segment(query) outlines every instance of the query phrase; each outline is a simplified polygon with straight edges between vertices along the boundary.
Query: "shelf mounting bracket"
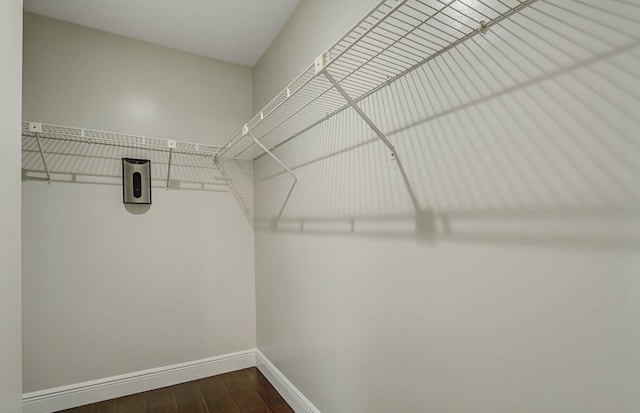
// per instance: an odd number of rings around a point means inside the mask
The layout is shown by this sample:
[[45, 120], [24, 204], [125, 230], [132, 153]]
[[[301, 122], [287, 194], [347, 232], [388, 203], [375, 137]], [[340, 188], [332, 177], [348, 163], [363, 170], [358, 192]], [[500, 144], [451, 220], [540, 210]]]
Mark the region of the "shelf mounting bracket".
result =
[[297, 176], [278, 158], [266, 147], [257, 139], [254, 136], [250, 135], [251, 138], [254, 142], [256, 144], [263, 150], [273, 159], [290, 175], [291, 175], [294, 180], [294, 184], [295, 182], [297, 185], [298, 180]]
[[40, 135], [42, 131], [42, 124], [38, 122], [29, 122], [29, 131], [34, 132], [37, 144], [41, 157], [44, 167], [47, 178], [47, 184], [51, 184], [51, 177], [49, 169], [47, 164], [45, 155], [42, 146], [41, 142]]
[[483, 20], [480, 22], [480, 26], [478, 30], [481, 34], [486, 34], [488, 31], [488, 26], [486, 21], [484, 20]]
[[374, 132], [381, 141], [388, 147], [391, 152], [392, 160], [396, 161], [399, 170], [410, 198], [413, 206], [416, 211], [420, 211], [420, 206], [401, 161], [397, 155], [396, 149], [386, 136], [350, 96], [325, 68], [323, 68], [322, 72], [332, 85], [343, 97], [347, 102]]
[[296, 175], [277, 157], [265, 146], [257, 139], [254, 136], [250, 135], [249, 136], [254, 142], [257, 145], [263, 150], [275, 161], [293, 178], [293, 182], [291, 187], [279, 212], [276, 222], [280, 220], [283, 214], [285, 208], [295, 188], [298, 183], [298, 179]]
[[170, 180], [171, 170], [172, 158], [173, 150], [177, 148], [177, 141], [173, 140], [168, 140], [167, 142], [167, 146], [169, 149], [168, 169], [166, 183], [166, 190], [169, 190], [170, 186]]
[[386, 136], [368, 116], [364, 112], [328, 71], [323, 69], [323, 74], [333, 86], [343, 97], [347, 101], [348, 105], [354, 109], [357, 113], [374, 132], [377, 136], [389, 148], [393, 160], [397, 160], [397, 154], [394, 145], [390, 142]]

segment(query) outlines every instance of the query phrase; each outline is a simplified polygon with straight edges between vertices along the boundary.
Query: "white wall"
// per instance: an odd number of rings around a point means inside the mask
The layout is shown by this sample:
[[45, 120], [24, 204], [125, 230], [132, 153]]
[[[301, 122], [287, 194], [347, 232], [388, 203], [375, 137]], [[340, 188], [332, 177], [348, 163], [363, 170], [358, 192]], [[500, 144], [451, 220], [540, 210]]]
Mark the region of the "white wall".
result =
[[[255, 314], [253, 230], [209, 158], [190, 163], [186, 157], [174, 156], [172, 172], [172, 191], [163, 190], [167, 155], [110, 148], [88, 148], [45, 142], [46, 151], [85, 154], [81, 157], [48, 154], [50, 167], [57, 172], [51, 186], [29, 174], [23, 185], [23, 270], [24, 392], [29, 392], [255, 348]], [[251, 112], [251, 73], [249, 69], [25, 13], [23, 119], [88, 128], [215, 143], [223, 143]], [[153, 204], [148, 211], [123, 207], [119, 173], [119, 158], [123, 156], [151, 157], [154, 164]], [[30, 171], [41, 167], [38, 153], [26, 152], [23, 166]]]
[[0, 402], [3, 412], [12, 413], [21, 412], [22, 375], [21, 368], [21, 327], [20, 323], [21, 305], [20, 280], [21, 274], [20, 191], [20, 133], [19, 129], [20, 115], [21, 89], [22, 0], [11, 0], [0, 3], [0, 91], [0, 143], [3, 147], [0, 151], [0, 187], [3, 193], [0, 197], [0, 271]]
[[310, 0], [302, 0], [298, 7], [281, 30], [276, 38], [254, 68], [253, 77], [254, 112], [258, 112], [266, 103], [278, 93], [318, 56], [325, 51], [359, 20], [371, 8], [379, 2], [375, 0], [324, 1]]
[[25, 12], [24, 119], [103, 130], [122, 132], [218, 144], [224, 144], [247, 119], [246, 113], [251, 112], [251, 70], [245, 67], [141, 42], [70, 24]]
[[[266, 157], [256, 163], [256, 276], [258, 347], [323, 413], [423, 412], [636, 412], [640, 402], [640, 318], [640, 186], [638, 119], [633, 109], [640, 105], [640, 9], [637, 3], [589, 1], [581, 2], [538, 2], [520, 16], [436, 60], [363, 102], [363, 106], [397, 147], [420, 208], [415, 211], [396, 164], [389, 161], [389, 152], [350, 110], [276, 150], [301, 179], [275, 232], [269, 221], [276, 216], [291, 181]], [[306, 1], [300, 7], [254, 71], [255, 103], [259, 106], [269, 99], [262, 94], [279, 90], [319, 52], [306, 46], [322, 38], [325, 48], [342, 33], [320, 16], [340, 16], [344, 1]]]

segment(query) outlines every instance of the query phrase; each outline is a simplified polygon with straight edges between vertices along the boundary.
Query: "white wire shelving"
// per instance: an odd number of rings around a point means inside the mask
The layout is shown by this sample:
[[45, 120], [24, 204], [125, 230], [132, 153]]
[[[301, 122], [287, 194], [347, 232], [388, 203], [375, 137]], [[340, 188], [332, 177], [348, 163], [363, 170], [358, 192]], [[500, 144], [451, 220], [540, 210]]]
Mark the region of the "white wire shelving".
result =
[[52, 179], [47, 164], [47, 154], [40, 143], [40, 139], [66, 141], [158, 151], [168, 153], [167, 188], [171, 177], [171, 156], [176, 153], [211, 158], [218, 165], [221, 160], [258, 159], [266, 155], [271, 157], [294, 179], [278, 216], [280, 218], [298, 181], [296, 175], [274, 154], [274, 150], [347, 109], [353, 109], [388, 148], [398, 167], [416, 210], [419, 205], [395, 148], [384, 133], [359, 105], [363, 100], [476, 35], [484, 33], [493, 26], [526, 8], [538, 0], [382, 0], [348, 32], [304, 70], [222, 146], [217, 146], [173, 140], [30, 122], [22, 123], [22, 135], [35, 140], [48, 180]]
[[49, 183], [51, 179], [51, 172], [48, 166], [47, 153], [41, 140], [70, 142], [84, 144], [90, 144], [155, 151], [168, 153], [167, 176], [167, 188], [171, 177], [172, 154], [180, 154], [214, 158], [222, 148], [218, 146], [167, 139], [80, 128], [66, 126], [54, 125], [38, 122], [24, 121], [22, 125], [22, 137], [35, 139], [42, 162], [43, 168]]
[[206, 156], [214, 156], [220, 151], [221, 147], [212, 145], [195, 143], [161, 138], [111, 132], [48, 124], [37, 122], [30, 122], [26, 121], [22, 123], [22, 133], [23, 137], [43, 138], [66, 141], [89, 143], [112, 146], [140, 149]]
[[398, 168], [415, 210], [421, 210], [418, 201], [395, 147], [385, 134], [360, 106], [361, 101], [479, 33], [485, 33], [493, 26], [533, 4], [537, 0], [382, 0], [348, 32], [310, 65], [233, 136], [215, 157], [250, 158], [255, 161], [266, 155], [274, 159], [293, 180], [278, 215], [280, 219], [298, 181], [297, 176], [273, 153], [276, 149], [317, 126], [346, 109], [352, 109], [387, 147]]
[[275, 149], [318, 125], [329, 118], [348, 108], [354, 109], [389, 148], [395, 158], [397, 152], [384, 134], [360, 108], [358, 103], [392, 82], [403, 77], [424, 64], [477, 34], [486, 32], [489, 28], [525, 8], [537, 0], [383, 0], [338, 41], [319, 57], [275, 97], [223, 146], [218, 156], [233, 157], [246, 156], [247, 151], [256, 160]]

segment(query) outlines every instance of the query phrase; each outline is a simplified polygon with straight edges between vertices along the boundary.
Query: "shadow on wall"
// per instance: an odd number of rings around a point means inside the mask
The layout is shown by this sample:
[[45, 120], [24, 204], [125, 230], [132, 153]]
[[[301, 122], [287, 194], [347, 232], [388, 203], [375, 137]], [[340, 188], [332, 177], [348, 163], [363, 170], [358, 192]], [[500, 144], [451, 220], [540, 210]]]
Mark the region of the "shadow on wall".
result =
[[455, 241], [626, 247], [640, 246], [640, 119], [637, 113], [640, 102], [640, 6], [628, 2], [575, 0], [568, 2], [537, 2], [520, 13], [438, 57], [359, 103], [398, 149], [398, 161], [393, 161], [387, 149], [353, 110], [346, 110], [276, 149], [276, 155], [298, 175], [300, 184], [289, 199], [281, 219], [276, 218], [292, 182], [267, 155], [255, 162], [256, 230], [306, 234], [406, 238], [422, 242]]
[[[40, 137], [51, 176], [51, 183], [79, 183], [97, 185], [122, 185], [122, 157], [150, 159], [152, 163], [152, 185], [155, 190], [183, 190], [217, 192], [232, 192], [248, 217], [253, 216], [253, 162], [245, 160], [221, 160], [217, 163], [210, 157], [177, 153], [172, 155], [170, 177], [168, 168], [169, 152], [130, 148], [75, 141], [64, 141]], [[22, 162], [23, 180], [47, 181], [42, 159], [35, 137], [23, 136]], [[126, 208], [132, 213], [143, 213], [139, 207]], [[253, 218], [248, 219], [253, 225]]]

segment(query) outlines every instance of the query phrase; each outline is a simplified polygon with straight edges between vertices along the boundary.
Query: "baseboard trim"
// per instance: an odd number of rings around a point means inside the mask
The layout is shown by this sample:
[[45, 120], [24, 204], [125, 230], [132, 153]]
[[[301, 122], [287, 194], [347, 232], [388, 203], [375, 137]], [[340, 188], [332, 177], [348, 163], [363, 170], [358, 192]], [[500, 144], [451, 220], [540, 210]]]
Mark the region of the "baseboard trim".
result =
[[295, 387], [286, 377], [260, 350], [256, 350], [256, 364], [258, 368], [266, 378], [282, 396], [296, 413], [321, 413], [304, 395], [304, 394]]
[[30, 393], [23, 394], [23, 413], [49, 413], [119, 397], [169, 386], [242, 369], [256, 366], [256, 349], [243, 351], [200, 360], [163, 367], [97, 380]]

